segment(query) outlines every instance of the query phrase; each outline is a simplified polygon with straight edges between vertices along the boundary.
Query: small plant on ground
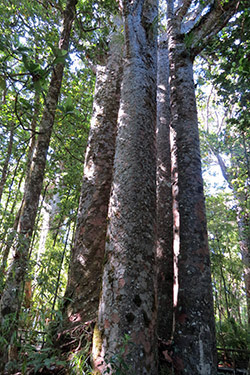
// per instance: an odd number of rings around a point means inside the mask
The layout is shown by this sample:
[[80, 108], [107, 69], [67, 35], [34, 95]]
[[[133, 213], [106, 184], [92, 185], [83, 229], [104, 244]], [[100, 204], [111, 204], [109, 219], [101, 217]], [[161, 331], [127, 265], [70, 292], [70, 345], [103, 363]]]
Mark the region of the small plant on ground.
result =
[[77, 351], [71, 353], [70, 358], [70, 362], [69, 371], [70, 375], [92, 375], [93, 373], [92, 366], [91, 368], [90, 361], [90, 344], [88, 341], [85, 346], [81, 349]]

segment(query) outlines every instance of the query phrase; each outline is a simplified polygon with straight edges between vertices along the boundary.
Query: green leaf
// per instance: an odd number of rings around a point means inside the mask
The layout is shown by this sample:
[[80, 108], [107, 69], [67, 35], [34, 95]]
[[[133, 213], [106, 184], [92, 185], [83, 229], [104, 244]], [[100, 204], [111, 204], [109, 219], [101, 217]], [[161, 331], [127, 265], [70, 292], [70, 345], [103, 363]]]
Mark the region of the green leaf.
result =
[[66, 113], [73, 111], [74, 107], [73, 103], [72, 98], [73, 97], [69, 96], [68, 97], [65, 104], [65, 112], [68, 112]]
[[55, 59], [54, 60], [52, 64], [55, 65], [60, 63], [64, 63], [66, 59], [67, 55], [63, 55], [65, 56], [60, 56]]
[[34, 87], [35, 91], [39, 93], [42, 92], [42, 88], [40, 80], [33, 82]]

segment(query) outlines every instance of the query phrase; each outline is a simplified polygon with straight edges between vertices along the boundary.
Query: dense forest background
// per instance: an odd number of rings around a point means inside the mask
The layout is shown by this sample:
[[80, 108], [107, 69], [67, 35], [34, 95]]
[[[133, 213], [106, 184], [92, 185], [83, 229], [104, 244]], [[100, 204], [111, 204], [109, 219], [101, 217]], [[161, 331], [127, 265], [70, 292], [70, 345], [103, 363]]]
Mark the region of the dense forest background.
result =
[[[15, 305], [21, 304], [15, 319], [6, 320], [2, 314], [0, 344], [3, 349], [2, 358], [8, 354], [6, 373], [14, 374], [45, 373], [59, 373], [66, 368], [69, 374], [92, 374], [90, 356], [91, 338], [91, 326], [72, 338], [76, 344], [64, 351], [64, 340], [58, 345], [54, 345], [54, 331], [63, 319], [63, 301], [68, 278], [68, 271], [74, 239], [83, 178], [84, 161], [93, 109], [96, 74], [106, 63], [113, 43], [123, 48], [124, 34], [118, 3], [112, 0], [75, 2], [76, 10], [72, 11], [70, 1], [58, 0], [45, 1], [41, 0], [31, 1], [3, 0], [0, 5], [0, 88], [1, 92], [0, 133], [1, 150], [0, 155], [0, 296], [5, 293], [13, 264], [23, 254], [16, 249], [24, 243], [27, 254], [17, 287], [12, 281], [11, 289], [19, 288], [19, 299]], [[249, 272], [249, 222], [250, 202], [249, 195], [250, 165], [249, 88], [250, 66], [249, 33], [250, 27], [249, 8], [242, 3], [225, 27], [215, 35], [195, 59], [194, 68], [207, 221], [211, 266], [217, 346], [221, 365], [233, 367], [234, 359], [246, 361], [248, 356], [249, 298], [250, 289]], [[45, 170], [42, 179], [30, 182], [35, 160], [39, 160], [38, 145], [42, 145], [40, 151], [46, 142], [48, 148], [43, 157]], [[36, 184], [42, 187], [38, 194], [37, 207], [29, 206], [26, 215], [33, 211], [33, 220], [24, 216], [28, 185], [35, 191]], [[158, 19], [158, 35], [166, 34], [166, 4], [162, 2]], [[113, 358], [113, 374], [124, 374], [122, 351]], [[191, 9], [193, 13], [200, 3], [205, 11], [209, 1], [194, 1]], [[162, 358], [171, 366], [171, 352], [164, 348]], [[13, 298], [11, 293], [1, 303], [3, 313]], [[54, 106], [52, 121], [50, 112], [44, 113], [52, 101]], [[49, 98], [53, 82], [58, 91]], [[187, 46], [193, 44], [189, 33], [185, 41]]]

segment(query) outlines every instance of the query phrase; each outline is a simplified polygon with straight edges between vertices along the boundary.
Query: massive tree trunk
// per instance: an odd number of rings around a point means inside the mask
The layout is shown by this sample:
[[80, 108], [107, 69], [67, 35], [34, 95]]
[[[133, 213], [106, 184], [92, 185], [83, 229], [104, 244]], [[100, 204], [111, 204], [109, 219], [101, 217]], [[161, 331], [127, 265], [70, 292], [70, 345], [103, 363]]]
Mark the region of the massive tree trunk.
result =
[[178, 182], [178, 192], [177, 197], [180, 220], [180, 246], [178, 258], [178, 282], [179, 286], [177, 303], [175, 307], [174, 360], [176, 374], [215, 374], [217, 370], [216, 358], [215, 335], [210, 265], [206, 226], [203, 186], [199, 148], [198, 126], [193, 75], [193, 64], [188, 52], [185, 47], [184, 42], [180, 40], [172, 29], [169, 34], [169, 45], [171, 100], [172, 126], [176, 134], [176, 151]]
[[[93, 348], [93, 358], [97, 367], [104, 359], [107, 364], [114, 359], [114, 367], [132, 374], [143, 375], [152, 375], [157, 374], [157, 366], [155, 272], [156, 208], [156, 161], [155, 138], [156, 112], [156, 30], [154, 26], [157, 19], [157, 0], [133, 1], [121, 0], [125, 30], [125, 59], [118, 124], [118, 131], [114, 167], [114, 173], [108, 218], [109, 222], [106, 243], [106, 251], [101, 299], [99, 309], [98, 325], [95, 329]], [[127, 342], [122, 361], [116, 360], [122, 354], [121, 347], [125, 335], [129, 335], [131, 346]]]
[[117, 128], [117, 121], [120, 99], [120, 89], [122, 77], [122, 45], [112, 41], [106, 66], [98, 66], [97, 71], [93, 113], [87, 149], [85, 159], [83, 182], [78, 214], [74, 246], [72, 250], [68, 282], [64, 299], [64, 321], [63, 328], [78, 325], [97, 318], [99, 300], [101, 285], [107, 225], [108, 208], [112, 178], [115, 149], [115, 143]]
[[174, 242], [173, 240], [174, 260], [174, 310], [175, 308], [173, 346], [174, 352], [173, 359], [174, 371], [176, 375], [186, 374], [213, 375], [217, 372], [215, 337], [215, 330], [209, 254], [206, 227], [206, 222], [199, 144], [198, 126], [195, 93], [193, 78], [193, 59], [204, 47], [210, 40], [212, 36], [222, 28], [236, 9], [237, 1], [228, 2], [223, 5], [219, 2], [215, 2], [209, 6], [209, 2], [199, 4], [193, 10], [191, 0], [184, 0], [177, 3], [172, 0], [168, 0], [168, 40], [170, 75], [171, 137], [172, 182]]
[[[175, 321], [173, 347], [174, 371], [176, 375], [187, 374], [215, 374], [217, 370], [216, 358], [215, 331], [213, 311], [213, 303], [209, 254], [207, 237], [203, 185], [201, 173], [201, 162], [199, 148], [199, 139], [195, 92], [193, 78], [193, 64], [190, 52], [186, 47], [184, 41], [184, 36], [181, 32], [181, 19], [174, 14], [173, 1], [168, 1], [168, 39], [170, 74], [171, 125], [174, 135], [174, 146], [175, 172], [177, 180], [176, 202], [178, 202], [177, 213], [180, 221], [179, 228], [179, 238], [175, 239], [178, 244], [178, 256], [176, 272], [178, 289], [177, 299], [175, 301]], [[191, 2], [183, 2], [183, 18], [186, 11], [185, 6], [189, 7]]]
[[157, 130], [156, 134], [157, 146], [157, 256], [158, 310], [158, 337], [165, 342], [171, 340], [173, 319], [173, 231], [172, 194], [171, 171], [170, 131], [170, 104], [169, 81], [169, 72], [168, 49], [166, 37], [161, 39], [158, 46], [157, 93]]
[[[28, 260], [29, 246], [32, 235], [42, 187], [48, 149], [57, 105], [60, 92], [63, 75], [64, 63], [58, 63], [53, 70], [50, 84], [42, 117], [39, 128], [39, 134], [37, 138], [36, 147], [29, 173], [28, 181], [24, 195], [24, 200], [20, 216], [18, 230], [19, 235], [14, 256], [7, 278], [0, 305], [1, 309], [0, 313], [1, 323], [1, 331], [8, 344], [10, 342], [12, 335], [16, 328], [17, 320], [21, 302], [22, 287], [25, 276]], [[65, 8], [62, 32], [60, 37], [59, 46], [60, 50], [68, 50], [71, 29], [75, 14], [75, 7], [78, 0], [68, 0]], [[6, 357], [6, 344], [0, 352], [0, 361], [4, 364]], [[10, 322], [6, 331], [6, 322]]]

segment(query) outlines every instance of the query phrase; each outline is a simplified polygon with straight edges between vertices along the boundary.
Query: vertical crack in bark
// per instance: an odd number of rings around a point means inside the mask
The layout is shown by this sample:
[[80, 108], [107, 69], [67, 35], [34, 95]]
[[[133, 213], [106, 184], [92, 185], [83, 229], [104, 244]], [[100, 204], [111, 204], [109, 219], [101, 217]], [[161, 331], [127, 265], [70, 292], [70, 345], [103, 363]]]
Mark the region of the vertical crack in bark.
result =
[[174, 266], [173, 289], [173, 305], [174, 309], [173, 324], [173, 328], [172, 335], [175, 331], [175, 326], [176, 318], [175, 316], [177, 311], [178, 305], [179, 281], [178, 259], [180, 252], [180, 217], [178, 199], [179, 188], [178, 185], [178, 168], [177, 151], [176, 138], [176, 134], [175, 130], [171, 126], [170, 133], [171, 161], [171, 167], [172, 189], [172, 193], [173, 201], [172, 205], [173, 213], [173, 258], [174, 256], [173, 262]]

